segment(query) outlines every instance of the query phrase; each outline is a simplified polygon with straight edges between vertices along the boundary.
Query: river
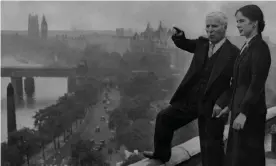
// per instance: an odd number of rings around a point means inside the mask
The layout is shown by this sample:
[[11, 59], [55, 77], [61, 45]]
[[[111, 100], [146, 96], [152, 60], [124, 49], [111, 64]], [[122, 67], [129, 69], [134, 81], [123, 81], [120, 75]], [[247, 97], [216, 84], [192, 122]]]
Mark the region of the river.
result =
[[[17, 108], [16, 115], [17, 129], [21, 129], [21, 128], [25, 127], [34, 128], [33, 122], [34, 123], [32, 116], [35, 115], [35, 112], [42, 108], [46, 107], [56, 102], [56, 100], [67, 92], [67, 78], [46, 78], [40, 77], [35, 79], [35, 92], [34, 97], [35, 101], [34, 106], [30, 107], [25, 104], [20, 108]], [[7, 77], [1, 78], [1, 142], [6, 141], [7, 139], [7, 116], [6, 101], [7, 103], [6, 97], [7, 93], [6, 89], [11, 80]], [[43, 65], [30, 62], [27, 64], [19, 61], [12, 57], [1, 57], [1, 66], [18, 67], [22, 67], [26, 66], [29, 67], [43, 66]], [[24, 95], [24, 100], [26, 104], [26, 98]]]

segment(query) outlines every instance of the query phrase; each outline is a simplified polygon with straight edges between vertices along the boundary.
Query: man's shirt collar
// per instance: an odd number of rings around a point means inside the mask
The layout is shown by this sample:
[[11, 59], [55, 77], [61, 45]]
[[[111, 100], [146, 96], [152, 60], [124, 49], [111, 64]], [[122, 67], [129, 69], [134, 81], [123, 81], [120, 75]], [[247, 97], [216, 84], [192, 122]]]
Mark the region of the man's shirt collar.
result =
[[[213, 50], [213, 54], [218, 50], [219, 50], [226, 40], [225, 36], [224, 38], [217, 43], [215, 45]], [[210, 41], [209, 44], [212, 44]]]

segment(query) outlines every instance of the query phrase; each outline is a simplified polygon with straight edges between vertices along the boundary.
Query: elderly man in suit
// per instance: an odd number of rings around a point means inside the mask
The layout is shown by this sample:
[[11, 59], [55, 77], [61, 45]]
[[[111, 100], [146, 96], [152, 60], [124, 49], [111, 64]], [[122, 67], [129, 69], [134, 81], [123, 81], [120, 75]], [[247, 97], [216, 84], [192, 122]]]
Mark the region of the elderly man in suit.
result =
[[148, 158], [158, 160], [164, 163], [170, 160], [171, 154], [171, 143], [174, 131], [194, 120], [198, 117], [198, 121], [202, 162], [203, 166], [221, 166], [223, 162], [224, 154], [223, 134], [225, 122], [227, 118], [216, 118], [216, 116], [228, 103], [229, 95], [231, 95], [230, 85], [233, 74], [233, 67], [235, 59], [239, 53], [239, 49], [235, 46], [225, 37], [227, 28], [227, 18], [225, 14], [221, 12], [212, 12], [206, 16], [206, 31], [209, 38], [200, 37], [197, 39], [187, 39], [183, 31], [175, 27], [176, 33], [171, 37], [177, 47], [194, 54], [190, 67], [181, 83], [172, 98], [168, 107], [158, 113], [156, 121], [154, 140], [154, 152], [143, 152], [144, 156]]

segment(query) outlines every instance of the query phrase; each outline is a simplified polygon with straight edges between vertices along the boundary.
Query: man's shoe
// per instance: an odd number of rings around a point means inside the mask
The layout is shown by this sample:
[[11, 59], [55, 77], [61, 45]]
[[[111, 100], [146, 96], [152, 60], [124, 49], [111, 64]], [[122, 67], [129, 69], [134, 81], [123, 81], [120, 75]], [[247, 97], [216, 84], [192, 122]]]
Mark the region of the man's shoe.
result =
[[155, 160], [162, 161], [160, 162], [165, 163], [169, 161], [170, 160], [165, 160], [161, 158], [154, 155], [154, 152], [148, 151], [144, 151], [143, 153], [144, 157]]
[[155, 157], [153, 152], [149, 151], [144, 151], [143, 154], [146, 158], [153, 159], [157, 158]]

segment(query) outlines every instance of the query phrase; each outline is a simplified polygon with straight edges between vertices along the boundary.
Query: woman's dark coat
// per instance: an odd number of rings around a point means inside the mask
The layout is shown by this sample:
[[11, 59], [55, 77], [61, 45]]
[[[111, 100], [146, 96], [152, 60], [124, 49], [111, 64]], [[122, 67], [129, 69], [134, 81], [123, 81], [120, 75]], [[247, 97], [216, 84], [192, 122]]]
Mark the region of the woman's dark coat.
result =
[[[265, 85], [268, 75], [271, 63], [271, 57], [269, 48], [265, 41], [262, 38], [260, 34], [251, 39], [248, 45], [236, 60], [234, 67], [234, 75], [232, 84], [233, 92], [229, 107], [231, 111], [231, 115], [230, 128], [228, 140], [226, 166], [265, 166], [265, 158], [264, 143], [265, 129], [266, 113], [267, 111], [265, 95]], [[246, 114], [247, 119], [243, 129], [239, 131], [233, 129], [232, 126], [233, 122], [240, 113]]]

